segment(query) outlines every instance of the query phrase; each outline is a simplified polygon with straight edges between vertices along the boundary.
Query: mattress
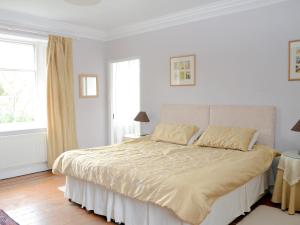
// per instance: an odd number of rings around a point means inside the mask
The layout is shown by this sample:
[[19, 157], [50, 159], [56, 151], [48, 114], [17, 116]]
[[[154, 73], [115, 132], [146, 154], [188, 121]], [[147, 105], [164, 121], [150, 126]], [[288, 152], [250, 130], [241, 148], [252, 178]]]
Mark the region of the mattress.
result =
[[[127, 197], [109, 190], [97, 184], [69, 176], [66, 176], [66, 185], [65, 198], [72, 200], [88, 210], [93, 210], [95, 214], [106, 216], [108, 222], [109, 221], [113, 220], [118, 223], [125, 223], [125, 225], [190, 225], [180, 220], [171, 210], [170, 210], [151, 203], [141, 201]], [[245, 184], [221, 197], [216, 200], [213, 205], [210, 212], [201, 225], [225, 225], [230, 223], [237, 217], [245, 213], [250, 211], [250, 207], [263, 195], [268, 186], [267, 177], [267, 172], [254, 178]]]

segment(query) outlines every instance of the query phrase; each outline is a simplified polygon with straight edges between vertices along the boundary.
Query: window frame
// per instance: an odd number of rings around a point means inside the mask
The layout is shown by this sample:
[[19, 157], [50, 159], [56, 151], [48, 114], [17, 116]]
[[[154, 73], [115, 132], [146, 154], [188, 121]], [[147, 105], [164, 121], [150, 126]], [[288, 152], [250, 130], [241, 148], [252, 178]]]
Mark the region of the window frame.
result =
[[[7, 129], [0, 122], [0, 136], [21, 134], [28, 133], [34, 133], [44, 131], [47, 129], [46, 118], [46, 83], [46, 53], [47, 41], [44, 39], [33, 39], [15, 35], [7, 37], [6, 36], [2, 37], [0, 33], [0, 41], [4, 42], [20, 44], [24, 44], [33, 46], [34, 50], [34, 70], [26, 69], [18, 69], [0, 68], [0, 71], [15, 72], [30, 72], [34, 73], [35, 79], [35, 86], [36, 104], [35, 109], [40, 108], [37, 106], [41, 104], [45, 106], [40, 112], [45, 113], [45, 116], [38, 116], [40, 110], [35, 110], [34, 115], [34, 122], [19, 122], [7, 123]], [[41, 94], [44, 89], [45, 93]], [[42, 119], [40, 118], [45, 117]]]

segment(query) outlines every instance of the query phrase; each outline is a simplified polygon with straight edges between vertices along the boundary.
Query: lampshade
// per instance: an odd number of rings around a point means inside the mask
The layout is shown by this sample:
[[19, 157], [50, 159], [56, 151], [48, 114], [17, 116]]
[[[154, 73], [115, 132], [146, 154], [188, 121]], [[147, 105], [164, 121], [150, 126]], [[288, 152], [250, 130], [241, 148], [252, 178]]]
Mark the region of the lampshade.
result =
[[291, 130], [293, 131], [300, 132], [300, 119], [294, 126]]
[[150, 121], [148, 117], [146, 112], [141, 111], [141, 113], [140, 111], [134, 119], [135, 121], [142, 122], [149, 122]]

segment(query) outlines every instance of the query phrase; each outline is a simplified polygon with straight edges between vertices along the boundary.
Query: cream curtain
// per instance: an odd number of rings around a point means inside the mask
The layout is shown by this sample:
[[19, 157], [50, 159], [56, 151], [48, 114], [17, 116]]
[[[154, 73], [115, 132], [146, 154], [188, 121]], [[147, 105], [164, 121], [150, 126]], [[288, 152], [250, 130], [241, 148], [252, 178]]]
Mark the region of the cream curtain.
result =
[[52, 168], [53, 163], [60, 154], [67, 150], [77, 148], [77, 144], [74, 107], [73, 88], [73, 74], [72, 51], [72, 40], [69, 38], [54, 36], [49, 36], [47, 52], [47, 101], [48, 123], [48, 164], [49, 168]]

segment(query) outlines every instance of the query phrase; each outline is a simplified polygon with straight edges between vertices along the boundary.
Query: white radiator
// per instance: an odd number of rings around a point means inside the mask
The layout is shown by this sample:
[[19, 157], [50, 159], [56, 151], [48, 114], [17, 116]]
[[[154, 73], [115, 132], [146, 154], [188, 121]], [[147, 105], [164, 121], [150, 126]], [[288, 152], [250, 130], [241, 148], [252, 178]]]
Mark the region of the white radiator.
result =
[[16, 176], [42, 171], [48, 170], [47, 163], [47, 147], [46, 132], [42, 131], [37, 133], [20, 134], [14, 135], [0, 136], [0, 179], [3, 179]]

